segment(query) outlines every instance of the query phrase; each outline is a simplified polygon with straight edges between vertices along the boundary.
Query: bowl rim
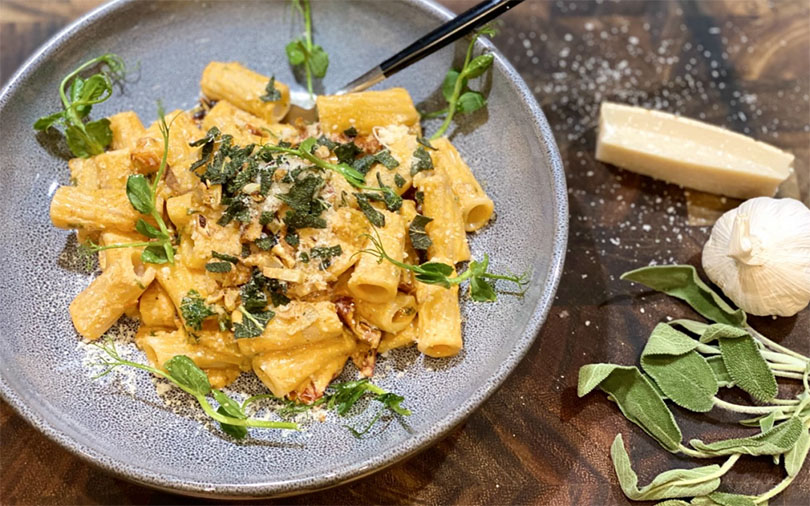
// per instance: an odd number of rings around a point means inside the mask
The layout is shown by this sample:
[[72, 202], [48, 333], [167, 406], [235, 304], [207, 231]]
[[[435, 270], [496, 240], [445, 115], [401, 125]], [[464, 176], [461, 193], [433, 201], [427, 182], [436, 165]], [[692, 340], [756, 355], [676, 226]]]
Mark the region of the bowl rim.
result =
[[[524, 357], [534, 342], [550, 310], [562, 273], [568, 238], [568, 209], [567, 188], [562, 160], [550, 127], [536, 99], [518, 72], [488, 39], [479, 39], [479, 43], [495, 56], [494, 62], [523, 100], [531, 117], [534, 132], [544, 147], [543, 155], [550, 170], [554, 198], [554, 230], [552, 242], [552, 255], [542, 293], [525, 328], [516, 343], [512, 353], [489, 377], [486, 383], [432, 426], [433, 430], [416, 434], [378, 455], [316, 478], [299, 478], [244, 484], [235, 483], [219, 484], [214, 488], [202, 482], [173, 477], [130, 464], [120, 457], [103, 452], [74, 439], [52, 422], [57, 413], [43, 413], [31, 408], [24, 399], [6, 380], [7, 367], [0, 368], [0, 396], [24, 419], [47, 437], [83, 460], [116, 476], [141, 485], [184, 495], [223, 499], [281, 497], [317, 491], [348, 483], [384, 469], [408, 458], [438, 442], [482, 405], [504, 382]], [[85, 14], [58, 32], [35, 51], [12, 76], [0, 92], [0, 112], [25, 78], [32, 73], [73, 36], [96, 23], [100, 19], [139, 0], [112, 0]], [[399, 0], [441, 20], [451, 19], [456, 14], [431, 0]]]

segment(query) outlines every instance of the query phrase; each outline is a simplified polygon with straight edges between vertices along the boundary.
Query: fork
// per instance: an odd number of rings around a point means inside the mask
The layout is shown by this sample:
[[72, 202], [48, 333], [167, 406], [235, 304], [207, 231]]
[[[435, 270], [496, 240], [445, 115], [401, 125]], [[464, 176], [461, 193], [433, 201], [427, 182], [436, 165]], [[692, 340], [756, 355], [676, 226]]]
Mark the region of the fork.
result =
[[[370, 87], [462, 37], [478, 27], [490, 21], [524, 0], [485, 0], [440, 26], [338, 90], [333, 94], [340, 95], [362, 91]], [[317, 119], [314, 99], [306, 90], [290, 90], [291, 107], [286, 117], [289, 122], [299, 118], [311, 122]]]

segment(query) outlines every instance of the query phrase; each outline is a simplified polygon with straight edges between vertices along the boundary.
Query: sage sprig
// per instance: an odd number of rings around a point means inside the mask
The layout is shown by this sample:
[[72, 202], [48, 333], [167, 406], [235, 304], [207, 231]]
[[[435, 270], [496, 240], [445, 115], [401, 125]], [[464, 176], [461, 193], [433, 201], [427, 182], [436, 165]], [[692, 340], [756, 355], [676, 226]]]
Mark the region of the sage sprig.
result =
[[[658, 476], [648, 485], [641, 488], [619, 434], [610, 451], [621, 488], [627, 497], [634, 500], [665, 500], [660, 506], [705, 505], [735, 506], [763, 504], [787, 488], [804, 465], [810, 448], [810, 359], [767, 338], [749, 326], [744, 312], [731, 306], [714, 290], [699, 278], [695, 269], [687, 265], [645, 267], [624, 274], [621, 278], [637, 282], [685, 301], [697, 312], [708, 319], [709, 323], [686, 319], [675, 319], [654, 328], [640, 357], [642, 372], [635, 367], [610, 364], [589, 364], [580, 368], [578, 392], [581, 397], [597, 388], [605, 391], [618, 406], [627, 419], [639, 426], [669, 451], [695, 458], [728, 457], [724, 465], [666, 471]], [[696, 437], [684, 446], [679, 427], [666, 403], [667, 399], [685, 409], [696, 412], [707, 412], [715, 408], [758, 416], [740, 421], [743, 426], [759, 426], [760, 432], [751, 436], [727, 439], [706, 443]], [[771, 489], [756, 497], [717, 491], [720, 481], [741, 455], [771, 455], [776, 466], [783, 462], [788, 477]], [[737, 404], [718, 398], [719, 388], [740, 388], [761, 404], [752, 405]], [[778, 378], [802, 381], [803, 392], [792, 399], [778, 399]], [[691, 503], [678, 499], [692, 496]]]

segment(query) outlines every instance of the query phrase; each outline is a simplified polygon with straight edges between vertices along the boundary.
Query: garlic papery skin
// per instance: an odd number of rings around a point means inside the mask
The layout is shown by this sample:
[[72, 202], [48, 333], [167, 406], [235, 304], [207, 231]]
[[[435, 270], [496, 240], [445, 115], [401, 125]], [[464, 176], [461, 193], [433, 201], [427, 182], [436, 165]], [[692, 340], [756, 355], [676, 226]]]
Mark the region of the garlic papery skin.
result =
[[763, 315], [793, 316], [810, 304], [810, 210], [800, 201], [793, 199], [776, 199], [765, 196], [748, 200], [735, 209], [727, 212], [717, 221], [703, 250], [702, 265], [709, 278], [739, 307], [749, 314]]

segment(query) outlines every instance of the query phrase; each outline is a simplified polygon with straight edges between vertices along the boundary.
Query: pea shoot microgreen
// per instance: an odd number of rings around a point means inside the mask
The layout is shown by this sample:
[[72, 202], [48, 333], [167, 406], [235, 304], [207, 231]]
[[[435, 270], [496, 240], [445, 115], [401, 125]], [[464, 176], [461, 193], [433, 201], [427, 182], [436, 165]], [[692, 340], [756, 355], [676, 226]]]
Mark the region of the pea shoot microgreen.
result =
[[304, 20], [305, 28], [304, 35], [289, 42], [285, 49], [289, 61], [292, 66], [303, 66], [305, 73], [308, 92], [313, 97], [313, 77], [323, 78], [327, 71], [329, 63], [328, 55], [321, 46], [313, 44], [311, 10], [309, 0], [292, 0], [293, 7], [298, 10]]
[[390, 257], [385, 251], [376, 228], [373, 234], [362, 234], [369, 239], [372, 247], [360, 251], [356, 254], [365, 253], [377, 257], [379, 262], [386, 260], [398, 267], [414, 272], [417, 281], [427, 284], [434, 284], [449, 288], [453, 285], [458, 285], [465, 281], [470, 280], [470, 298], [477, 302], [491, 302], [497, 300], [497, 294], [492, 283], [486, 280], [503, 280], [516, 283], [521, 291], [517, 294], [522, 295], [524, 286], [528, 284], [528, 274], [523, 274], [519, 276], [494, 274], [487, 271], [490, 259], [486, 253], [482, 261], [471, 261], [467, 269], [459, 275], [452, 276], [454, 267], [445, 263], [428, 261], [418, 265], [413, 265], [398, 261]]
[[379, 402], [382, 406], [369, 421], [362, 430], [348, 425], [344, 425], [357, 439], [362, 438], [386, 413], [396, 416], [410, 416], [412, 411], [401, 406], [404, 397], [385, 390], [364, 378], [363, 379], [331, 384], [322, 397], [309, 404], [278, 398], [271, 394], [261, 394], [249, 397], [244, 402], [241, 407], [244, 413], [249, 404], [262, 399], [271, 399], [284, 402], [283, 407], [275, 412], [283, 417], [290, 417], [309, 410], [320, 405], [342, 417], [347, 416], [352, 408], [363, 398], [371, 395], [373, 400]]
[[[118, 367], [131, 367], [149, 372], [165, 379], [195, 398], [205, 413], [219, 424], [223, 431], [237, 439], [247, 437], [247, 427], [275, 429], [299, 430], [298, 423], [262, 420], [247, 417], [243, 408], [220, 390], [212, 388], [206, 374], [186, 355], [176, 355], [164, 364], [165, 371], [154, 367], [125, 359], [121, 357], [111, 339], [106, 339], [92, 344], [107, 355], [98, 360], [94, 365], [103, 369], [93, 379], [99, 378], [108, 374]], [[208, 395], [212, 395], [220, 407], [215, 410], [208, 399]]]
[[[93, 105], [104, 102], [112, 96], [114, 82], [121, 79], [124, 75], [125, 67], [123, 60], [115, 54], [108, 53], [87, 61], [66, 76], [60, 83], [59, 92], [63, 110], [40, 118], [33, 124], [34, 130], [43, 131], [62, 124], [68, 147], [74, 156], [84, 158], [103, 153], [112, 140], [112, 134], [109, 120], [105, 118], [93, 121], [85, 121], [91, 111]], [[99, 72], [86, 78], [80, 76], [83, 71], [99, 65]]]
[[460, 71], [452, 68], [447, 72], [442, 87], [442, 93], [448, 105], [445, 109], [421, 115], [423, 119], [446, 116], [441, 126], [428, 140], [434, 140], [444, 135], [452, 122], [454, 116], [457, 112], [465, 114], [474, 112], [486, 106], [487, 101], [481, 92], [468, 89], [468, 80], [481, 76], [490, 68], [494, 60], [494, 56], [488, 53], [472, 58], [473, 50], [476, 40], [483, 35], [492, 37], [498, 32], [493, 26], [488, 25], [475, 32], [470, 41], [467, 49], [464, 62]]
[[151, 184], [143, 174], [133, 174], [128, 177], [126, 185], [126, 193], [131, 205], [140, 213], [152, 217], [158, 227], [156, 227], [140, 217], [136, 223], [136, 231], [152, 240], [143, 242], [123, 243], [102, 246], [89, 241], [84, 247], [92, 252], [118, 248], [144, 247], [141, 257], [143, 262], [157, 264], [174, 263], [174, 254], [173, 237], [163, 219], [162, 212], [157, 205], [157, 195], [158, 185], [166, 170], [169, 145], [169, 139], [170, 125], [166, 123], [165, 115], [162, 105], [158, 102], [159, 127], [163, 140], [163, 153], [159, 169]]

